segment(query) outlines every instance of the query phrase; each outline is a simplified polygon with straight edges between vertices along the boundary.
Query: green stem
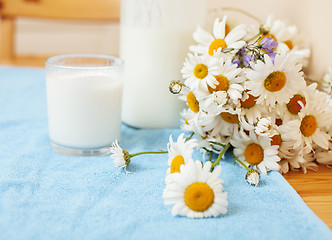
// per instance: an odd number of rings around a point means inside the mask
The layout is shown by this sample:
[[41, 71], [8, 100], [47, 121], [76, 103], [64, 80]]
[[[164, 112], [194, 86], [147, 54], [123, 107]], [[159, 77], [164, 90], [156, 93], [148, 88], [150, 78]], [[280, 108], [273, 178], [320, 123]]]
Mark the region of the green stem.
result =
[[235, 160], [239, 162], [242, 166], [244, 166], [247, 171], [251, 171], [250, 170], [240, 159], [235, 156], [234, 151], [232, 151], [232, 154]]
[[259, 23], [263, 23], [262, 22], [259, 18], [252, 14], [244, 10], [239, 8], [229, 7], [222, 7], [223, 10], [228, 11], [233, 11], [241, 13], [253, 19]]
[[218, 156], [217, 160], [211, 165], [211, 169], [212, 169], [217, 165], [219, 164], [222, 156], [228, 149], [231, 145], [229, 142], [225, 147], [220, 153]]
[[164, 151], [160, 150], [161, 151], [151, 151], [139, 152], [134, 154], [130, 154], [130, 156], [131, 158], [139, 155], [146, 154], [157, 154], [164, 153], [168, 153], [168, 151]]
[[185, 143], [186, 142], [192, 138], [194, 134], [194, 132], [192, 132], [190, 136], [185, 139]]
[[227, 53], [235, 50], [235, 48], [224, 48], [221, 50], [223, 53]]
[[207, 152], [212, 152], [212, 151], [206, 148], [207, 147], [203, 147], [201, 148]]
[[260, 36], [262, 34], [260, 33], [259, 33], [253, 37], [246, 42], [248, 43], [253, 40]]
[[211, 161], [213, 153], [211, 152], [213, 151], [209, 152], [209, 157], [208, 161]]
[[224, 148], [227, 146], [224, 144], [222, 144], [218, 142], [213, 141], [209, 141], [209, 143], [210, 143], [221, 146]]

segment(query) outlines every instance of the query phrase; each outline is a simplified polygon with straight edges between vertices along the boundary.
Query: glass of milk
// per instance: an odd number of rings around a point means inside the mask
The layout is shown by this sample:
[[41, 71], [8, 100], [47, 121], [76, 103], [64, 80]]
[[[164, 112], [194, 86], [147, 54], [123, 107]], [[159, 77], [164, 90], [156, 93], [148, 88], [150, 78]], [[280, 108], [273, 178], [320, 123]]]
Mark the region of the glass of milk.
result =
[[109, 153], [109, 147], [115, 139], [120, 139], [122, 98], [123, 86], [122, 75], [123, 61], [118, 58], [110, 56], [86, 54], [77, 54], [73, 55], [66, 55], [51, 57], [46, 62], [46, 78], [48, 113], [49, 135], [52, 148], [57, 152], [68, 155], [75, 156], [89, 156], [104, 155]]

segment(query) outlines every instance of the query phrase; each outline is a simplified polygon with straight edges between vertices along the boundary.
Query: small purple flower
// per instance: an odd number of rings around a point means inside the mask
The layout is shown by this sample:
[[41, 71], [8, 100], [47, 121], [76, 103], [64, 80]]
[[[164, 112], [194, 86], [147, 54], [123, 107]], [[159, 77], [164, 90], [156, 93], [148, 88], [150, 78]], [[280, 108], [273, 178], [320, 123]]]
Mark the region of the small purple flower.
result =
[[270, 58], [273, 64], [274, 64], [275, 58], [275, 56], [279, 53], [275, 53], [271, 52], [272, 53], [267, 53], [267, 54]]
[[241, 48], [236, 54], [240, 56], [240, 57], [244, 55], [245, 54], [245, 50], [246, 50], [245, 46]]
[[244, 67], [246, 67], [250, 65], [250, 62], [255, 62], [256, 60], [255, 56], [251, 55], [244, 55], [242, 59]]
[[233, 60], [232, 63], [237, 65], [238, 68], [241, 63], [241, 60], [237, 58]]
[[274, 47], [275, 49], [278, 45], [278, 43], [271, 37], [265, 37], [267, 38], [263, 38], [260, 43], [262, 49], [269, 53], [275, 52], [274, 51]]

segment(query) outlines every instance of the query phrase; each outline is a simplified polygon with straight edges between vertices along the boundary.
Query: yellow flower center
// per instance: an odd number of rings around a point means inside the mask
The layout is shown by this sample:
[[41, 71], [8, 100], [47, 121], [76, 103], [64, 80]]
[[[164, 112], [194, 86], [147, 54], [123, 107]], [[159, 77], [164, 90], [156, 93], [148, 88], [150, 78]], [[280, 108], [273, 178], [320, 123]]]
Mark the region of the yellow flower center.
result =
[[180, 166], [183, 164], [185, 164], [184, 159], [181, 155], [177, 155], [172, 161], [170, 168], [170, 173], [180, 172]]
[[202, 212], [210, 208], [214, 201], [214, 193], [210, 186], [208, 184], [201, 182], [195, 182], [188, 186], [185, 192], [184, 197], [185, 204], [192, 210], [196, 212]]
[[189, 92], [189, 94], [187, 96], [187, 102], [189, 107], [193, 112], [197, 113], [199, 110], [199, 103], [196, 98], [194, 94], [192, 93], [194, 92]]
[[255, 143], [252, 143], [247, 146], [244, 153], [245, 159], [248, 163], [252, 165], [256, 165], [262, 162], [264, 157], [264, 153], [263, 148], [259, 145]]
[[278, 71], [276, 71], [269, 74], [264, 81], [264, 85], [265, 89], [271, 92], [276, 92], [282, 90], [286, 83], [286, 76], [284, 72]]
[[222, 119], [226, 122], [233, 124], [239, 123], [238, 115], [236, 114], [232, 114], [227, 112], [223, 112], [219, 115], [221, 115]]
[[225, 38], [227, 36], [230, 31], [230, 27], [226, 22], [225, 27]]
[[315, 117], [311, 115], [307, 115], [302, 119], [300, 127], [301, 132], [305, 137], [309, 137], [314, 134], [317, 128], [317, 122]]
[[294, 46], [291, 40], [286, 40], [288, 41], [283, 42], [288, 46], [289, 50], [292, 50]]
[[227, 46], [226, 42], [222, 39], [216, 39], [210, 44], [209, 48], [208, 53], [210, 56], [213, 56], [216, 51], [220, 48], [222, 49], [227, 48]]
[[297, 102], [301, 101], [305, 107], [306, 103], [306, 101], [305, 97], [302, 96], [297, 94], [292, 97], [287, 105], [287, 107], [290, 113], [297, 115], [300, 111], [302, 108], [300, 104]]
[[216, 75], [214, 76], [217, 81], [218, 81], [218, 86], [217, 84], [215, 88], [210, 88], [212, 87], [208, 86], [208, 91], [209, 89], [210, 93], [213, 93], [215, 91], [227, 91], [229, 87], [229, 81], [225, 76], [220, 74], [221, 75]]
[[281, 139], [281, 135], [279, 134], [274, 135], [271, 139], [272, 139], [271, 144], [271, 146], [278, 145], [280, 146], [282, 140]]
[[185, 119], [185, 124], [188, 125], [189, 125], [189, 123], [188, 119]]
[[126, 166], [128, 166], [130, 163], [130, 157], [131, 159], [129, 152], [126, 150], [121, 151], [123, 152], [123, 157], [125, 161]]
[[206, 65], [202, 64], [197, 64], [194, 69], [194, 76], [199, 79], [204, 79], [208, 74], [208, 67]]
[[254, 97], [253, 95], [249, 94], [248, 93], [249, 97], [244, 101], [240, 101], [241, 103], [241, 107], [249, 109], [249, 108], [253, 107], [256, 103], [256, 101], [258, 97]]

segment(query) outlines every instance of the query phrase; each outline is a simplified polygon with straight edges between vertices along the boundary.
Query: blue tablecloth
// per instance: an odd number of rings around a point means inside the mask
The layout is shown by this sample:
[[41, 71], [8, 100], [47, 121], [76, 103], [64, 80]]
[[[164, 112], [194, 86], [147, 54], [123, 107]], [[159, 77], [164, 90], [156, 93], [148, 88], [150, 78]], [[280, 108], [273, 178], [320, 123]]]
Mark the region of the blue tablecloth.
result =
[[[167, 166], [167, 155], [146, 155], [135, 157], [127, 170], [133, 173], [127, 174], [121, 169], [114, 168], [112, 160], [108, 156], [84, 158], [62, 156], [52, 151], [49, 144], [47, 124], [45, 82], [45, 73], [43, 69], [2, 67], [0, 71], [0, 239], [184, 239], [332, 239], [332, 232], [306, 205], [294, 190], [279, 173], [273, 172], [263, 177], [258, 187], [249, 186], [244, 179], [245, 170], [234, 164], [230, 154], [221, 163], [223, 170], [221, 177], [225, 182], [224, 187], [228, 194], [229, 205], [227, 214], [218, 218], [200, 219], [190, 219], [182, 217], [173, 217], [170, 212], [170, 207], [163, 205], [162, 192], [165, 186], [164, 179]], [[170, 133], [176, 137], [182, 132], [178, 129], [153, 130], [145, 129], [138, 130], [123, 126], [122, 131], [122, 146], [132, 153], [139, 151], [165, 149]], [[202, 157], [199, 153], [195, 153], [196, 160]]]

